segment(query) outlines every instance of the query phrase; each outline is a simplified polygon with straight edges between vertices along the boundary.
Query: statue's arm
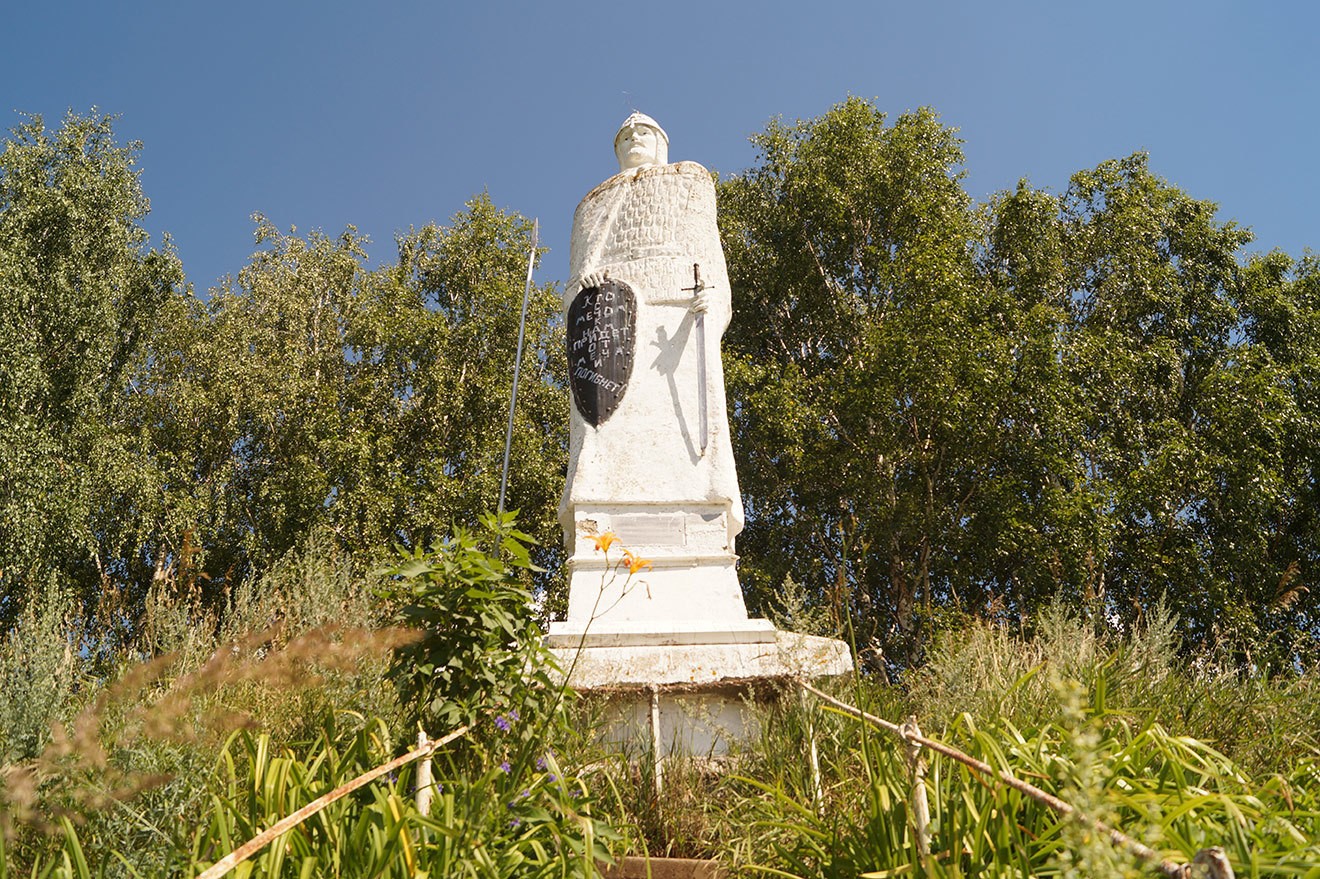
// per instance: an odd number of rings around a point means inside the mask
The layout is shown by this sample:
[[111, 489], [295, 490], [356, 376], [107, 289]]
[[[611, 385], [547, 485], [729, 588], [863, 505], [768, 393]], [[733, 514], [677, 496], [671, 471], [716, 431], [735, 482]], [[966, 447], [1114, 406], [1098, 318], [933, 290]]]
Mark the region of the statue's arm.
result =
[[672, 295], [650, 297], [647, 301], [652, 304], [659, 305], [687, 306], [689, 310], [696, 314], [704, 314], [710, 309], [712, 302], [712, 289], [708, 287], [695, 296], [689, 291], [678, 290]]

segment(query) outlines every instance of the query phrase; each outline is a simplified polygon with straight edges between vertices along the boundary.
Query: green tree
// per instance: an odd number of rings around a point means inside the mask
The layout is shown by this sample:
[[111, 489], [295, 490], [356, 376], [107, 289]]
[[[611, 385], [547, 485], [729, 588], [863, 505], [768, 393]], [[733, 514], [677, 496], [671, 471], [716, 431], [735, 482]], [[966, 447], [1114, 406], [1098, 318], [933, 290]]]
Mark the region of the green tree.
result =
[[1074, 175], [1062, 206], [1068, 284], [1075, 310], [1065, 354], [1072, 383], [1084, 396], [1078, 452], [1086, 466], [1101, 528], [1086, 594], [1111, 617], [1130, 622], [1163, 596], [1180, 615], [1192, 642], [1209, 643], [1229, 634], [1246, 643], [1264, 633], [1258, 628], [1291, 560], [1272, 553], [1267, 540], [1286, 494], [1283, 441], [1296, 408], [1280, 382], [1281, 374], [1264, 346], [1251, 343], [1236, 305], [1244, 294], [1238, 255], [1251, 233], [1215, 220], [1215, 204], [1194, 199], [1150, 173], [1146, 156], [1139, 154]]
[[1277, 662], [1297, 658], [1314, 663], [1320, 656], [1320, 592], [1315, 585], [1320, 569], [1320, 415], [1320, 259], [1310, 252], [1296, 262], [1280, 251], [1253, 258], [1242, 273], [1238, 304], [1241, 320], [1241, 361], [1251, 366], [1262, 400], [1232, 413], [1225, 433], [1231, 440], [1242, 421], [1262, 425], [1249, 435], [1269, 440], [1256, 443], [1270, 454], [1268, 469], [1260, 464], [1260, 451], [1247, 458], [1241, 477], [1225, 485], [1231, 489], [1219, 509], [1249, 513], [1244, 534], [1233, 534], [1239, 580], [1252, 586], [1239, 594], [1238, 617], [1251, 621], [1260, 658]]
[[[180, 314], [182, 345], [158, 362], [159, 398], [171, 410], [158, 421], [171, 432], [161, 445], [177, 449], [178, 486], [169, 564], [183, 564], [182, 546], [190, 547], [193, 575], [214, 592], [237, 578], [253, 576], [318, 532], [331, 532], [342, 546], [368, 563], [396, 543], [425, 545], [456, 522], [474, 521], [497, 503], [505, 426], [530, 238], [530, 222], [479, 197], [447, 227], [428, 225], [398, 238], [399, 262], [376, 270], [367, 267], [366, 242], [351, 228], [338, 238], [282, 232], [258, 217], [256, 253], [234, 281], [215, 293], [206, 308]], [[509, 507], [522, 508], [529, 531], [554, 547], [555, 477], [562, 469], [566, 415], [562, 382], [550, 374], [557, 337], [558, 296], [548, 285], [534, 291], [511, 463]]]
[[[413, 400], [400, 424], [397, 463], [387, 471], [394, 483], [380, 487], [394, 495], [396, 507], [384, 533], [401, 534], [410, 522], [415, 537], [429, 541], [457, 522], [474, 522], [497, 505], [505, 434], [532, 224], [522, 216], [500, 211], [485, 194], [470, 201], [448, 228], [429, 225], [399, 237], [399, 264], [389, 274], [388, 296], [409, 296], [414, 325], [393, 350], [382, 336], [360, 347], [377, 355], [377, 380], [393, 398]], [[560, 557], [562, 541], [556, 514], [566, 461], [568, 411], [560, 296], [553, 283], [532, 288], [527, 314], [525, 348], [515, 420], [506, 508], [520, 510], [519, 525], [542, 545], [538, 559], [548, 568]]]
[[1076, 448], [1086, 403], [1083, 391], [1072, 381], [1063, 351], [1073, 319], [1072, 296], [1066, 279], [1067, 249], [1058, 199], [1021, 181], [1015, 191], [998, 195], [984, 208], [986, 228], [978, 259], [979, 270], [997, 297], [1001, 324], [996, 335], [1006, 350], [1000, 364], [1006, 370], [1007, 392], [998, 402], [996, 431], [973, 497], [976, 514], [968, 521], [967, 576], [980, 579], [991, 604], [1019, 615], [1053, 599], [1061, 590], [1067, 593], [1090, 588], [1099, 537], [1096, 488], [1087, 478], [1086, 462]]
[[152, 249], [141, 223], [150, 207], [139, 185], [135, 144], [117, 144], [109, 116], [69, 114], [58, 131], [50, 131], [36, 115], [12, 131], [0, 159], [0, 348], [6, 352], [0, 363], [0, 628], [12, 625], [30, 594], [44, 594], [46, 582], [60, 581], [90, 607], [132, 601], [123, 589], [158, 504], [161, 485], [134, 417], [139, 376], [151, 357], [148, 344], [158, 309], [181, 294], [182, 272], [167, 240], [162, 250]]
[[725, 340], [739, 470], [750, 522], [741, 542], [745, 580], [762, 603], [786, 575], [820, 583], [837, 609], [851, 601], [855, 616], [889, 654], [911, 658], [924, 615], [960, 597], [946, 566], [958, 563], [979, 478], [996, 436], [996, 408], [1007, 393], [1002, 304], [977, 274], [974, 253], [981, 226], [959, 181], [962, 156], [958, 138], [927, 109], [899, 117], [891, 127], [871, 104], [853, 98], [817, 119], [788, 126], [775, 122], [753, 139], [762, 153], [757, 168], [722, 183], [722, 228], [734, 286], [735, 316]]
[[947, 612], [1022, 618], [1059, 596], [1088, 609], [1096, 625], [1130, 627], [1161, 599], [1181, 616], [1188, 645], [1232, 643], [1239, 662], [1287, 661], [1315, 649], [1314, 600], [1305, 584], [1314, 565], [1315, 341], [1316, 262], [1273, 255], [1242, 265], [1249, 232], [1215, 219], [1216, 205], [1192, 198], [1152, 173], [1140, 153], [1078, 173], [1060, 198], [1022, 184], [977, 210], [959, 185], [961, 153], [955, 133], [926, 110], [900, 116], [892, 125], [869, 103], [852, 98], [819, 118], [788, 126], [776, 121], [754, 139], [761, 153], [756, 167], [721, 183], [722, 229], [734, 287], [735, 317], [725, 341], [739, 471], [750, 521], [741, 542], [744, 581], [763, 606], [787, 577], [809, 584], [818, 600], [859, 622], [861, 638], [900, 663], [917, 659], [931, 620]]

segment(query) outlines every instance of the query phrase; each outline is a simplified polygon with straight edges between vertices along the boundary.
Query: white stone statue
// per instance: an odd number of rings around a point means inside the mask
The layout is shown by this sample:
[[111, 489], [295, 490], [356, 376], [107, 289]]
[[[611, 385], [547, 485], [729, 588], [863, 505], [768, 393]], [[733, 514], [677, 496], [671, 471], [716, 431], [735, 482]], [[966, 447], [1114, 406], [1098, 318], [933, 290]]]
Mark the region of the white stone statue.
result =
[[[663, 568], [717, 567], [720, 574], [688, 589], [669, 590], [676, 602], [659, 599], [653, 587], [647, 604], [614, 609], [615, 617], [687, 616], [722, 608], [746, 620], [743, 598], [734, 573], [734, 539], [743, 527], [743, 514], [729, 434], [719, 342], [731, 316], [729, 281], [716, 222], [715, 187], [711, 173], [695, 162], [667, 163], [668, 136], [652, 118], [636, 112], [624, 122], [613, 142], [621, 171], [594, 188], [576, 208], [571, 239], [570, 281], [565, 290], [566, 312], [579, 292], [611, 280], [624, 282], [636, 296], [631, 373], [615, 410], [600, 424], [591, 424], [575, 406], [571, 416], [569, 464], [560, 513], [574, 572], [570, 612], [584, 600], [583, 568], [592, 568], [590, 534], [610, 530], [628, 547], [653, 559], [652, 584], [665, 578]], [[580, 367], [570, 351], [570, 369], [589, 375], [590, 364]], [[683, 603], [704, 592], [704, 608]], [[570, 348], [575, 328], [569, 325]]]
[[[588, 193], [575, 212], [565, 304], [570, 380], [573, 385], [569, 464], [560, 513], [568, 551], [569, 599], [566, 620], [552, 623], [547, 638], [574, 688], [610, 693], [605, 738], [627, 742], [646, 729], [654, 756], [673, 749], [704, 755], [723, 753], [731, 739], [745, 738], [754, 725], [745, 715], [748, 681], [843, 674], [852, 667], [848, 647], [839, 641], [779, 631], [767, 620], [749, 619], [736, 572], [735, 540], [744, 523], [729, 434], [719, 341], [731, 317], [729, 280], [716, 224], [715, 188], [709, 171], [694, 162], [667, 163], [668, 137], [654, 120], [636, 112], [626, 120], [613, 141], [621, 171]], [[620, 545], [648, 562], [620, 567]], [[618, 544], [602, 553], [611, 532]]]

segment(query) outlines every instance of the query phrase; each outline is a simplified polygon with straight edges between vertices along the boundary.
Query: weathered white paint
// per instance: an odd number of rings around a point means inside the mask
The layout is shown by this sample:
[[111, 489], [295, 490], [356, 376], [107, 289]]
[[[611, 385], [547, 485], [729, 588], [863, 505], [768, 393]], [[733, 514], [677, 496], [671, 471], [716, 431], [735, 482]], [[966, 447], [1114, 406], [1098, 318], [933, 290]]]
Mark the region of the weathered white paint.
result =
[[685, 639], [684, 633], [603, 631], [576, 637], [564, 627], [553, 632], [549, 642], [570, 675], [571, 682], [580, 689], [590, 689], [660, 685], [710, 685], [770, 678], [814, 677], [845, 674], [853, 668], [847, 645], [837, 640], [774, 630], [766, 621], [752, 621], [768, 628], [715, 634], [708, 640]]

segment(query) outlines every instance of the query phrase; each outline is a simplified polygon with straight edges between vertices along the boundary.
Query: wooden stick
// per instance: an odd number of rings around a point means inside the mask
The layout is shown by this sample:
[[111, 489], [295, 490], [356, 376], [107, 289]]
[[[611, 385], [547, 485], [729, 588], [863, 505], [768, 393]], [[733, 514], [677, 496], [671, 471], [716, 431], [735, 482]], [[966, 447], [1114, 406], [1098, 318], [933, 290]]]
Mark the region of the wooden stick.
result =
[[[416, 806], [420, 815], [429, 816], [431, 804], [435, 791], [432, 772], [432, 762], [430, 754], [421, 758], [417, 768], [415, 783], [415, 790]], [[429, 741], [424, 731], [419, 730], [417, 743], [419, 748], [425, 746]]]
[[365, 773], [311, 802], [273, 825], [224, 857], [198, 876], [197, 879], [218, 879], [286, 832], [339, 799], [393, 770], [397, 769], [418, 758], [430, 756], [434, 751], [464, 735], [470, 730], [466, 724], [439, 740], [427, 742], [404, 755]]
[[924, 859], [930, 855], [930, 818], [928, 798], [925, 786], [926, 766], [925, 761], [920, 752], [920, 746], [915, 740], [922, 733], [913, 714], [901, 728], [904, 738], [906, 755], [909, 766], [909, 781], [911, 788], [912, 819], [919, 852]]
[[811, 713], [811, 708], [807, 701], [807, 695], [805, 691], [800, 691], [800, 697], [801, 705], [807, 725], [807, 731], [809, 742], [809, 755], [813, 786], [814, 801], [818, 814], [823, 813], [824, 805], [823, 783], [819, 759], [819, 753], [816, 738], [814, 720]]

